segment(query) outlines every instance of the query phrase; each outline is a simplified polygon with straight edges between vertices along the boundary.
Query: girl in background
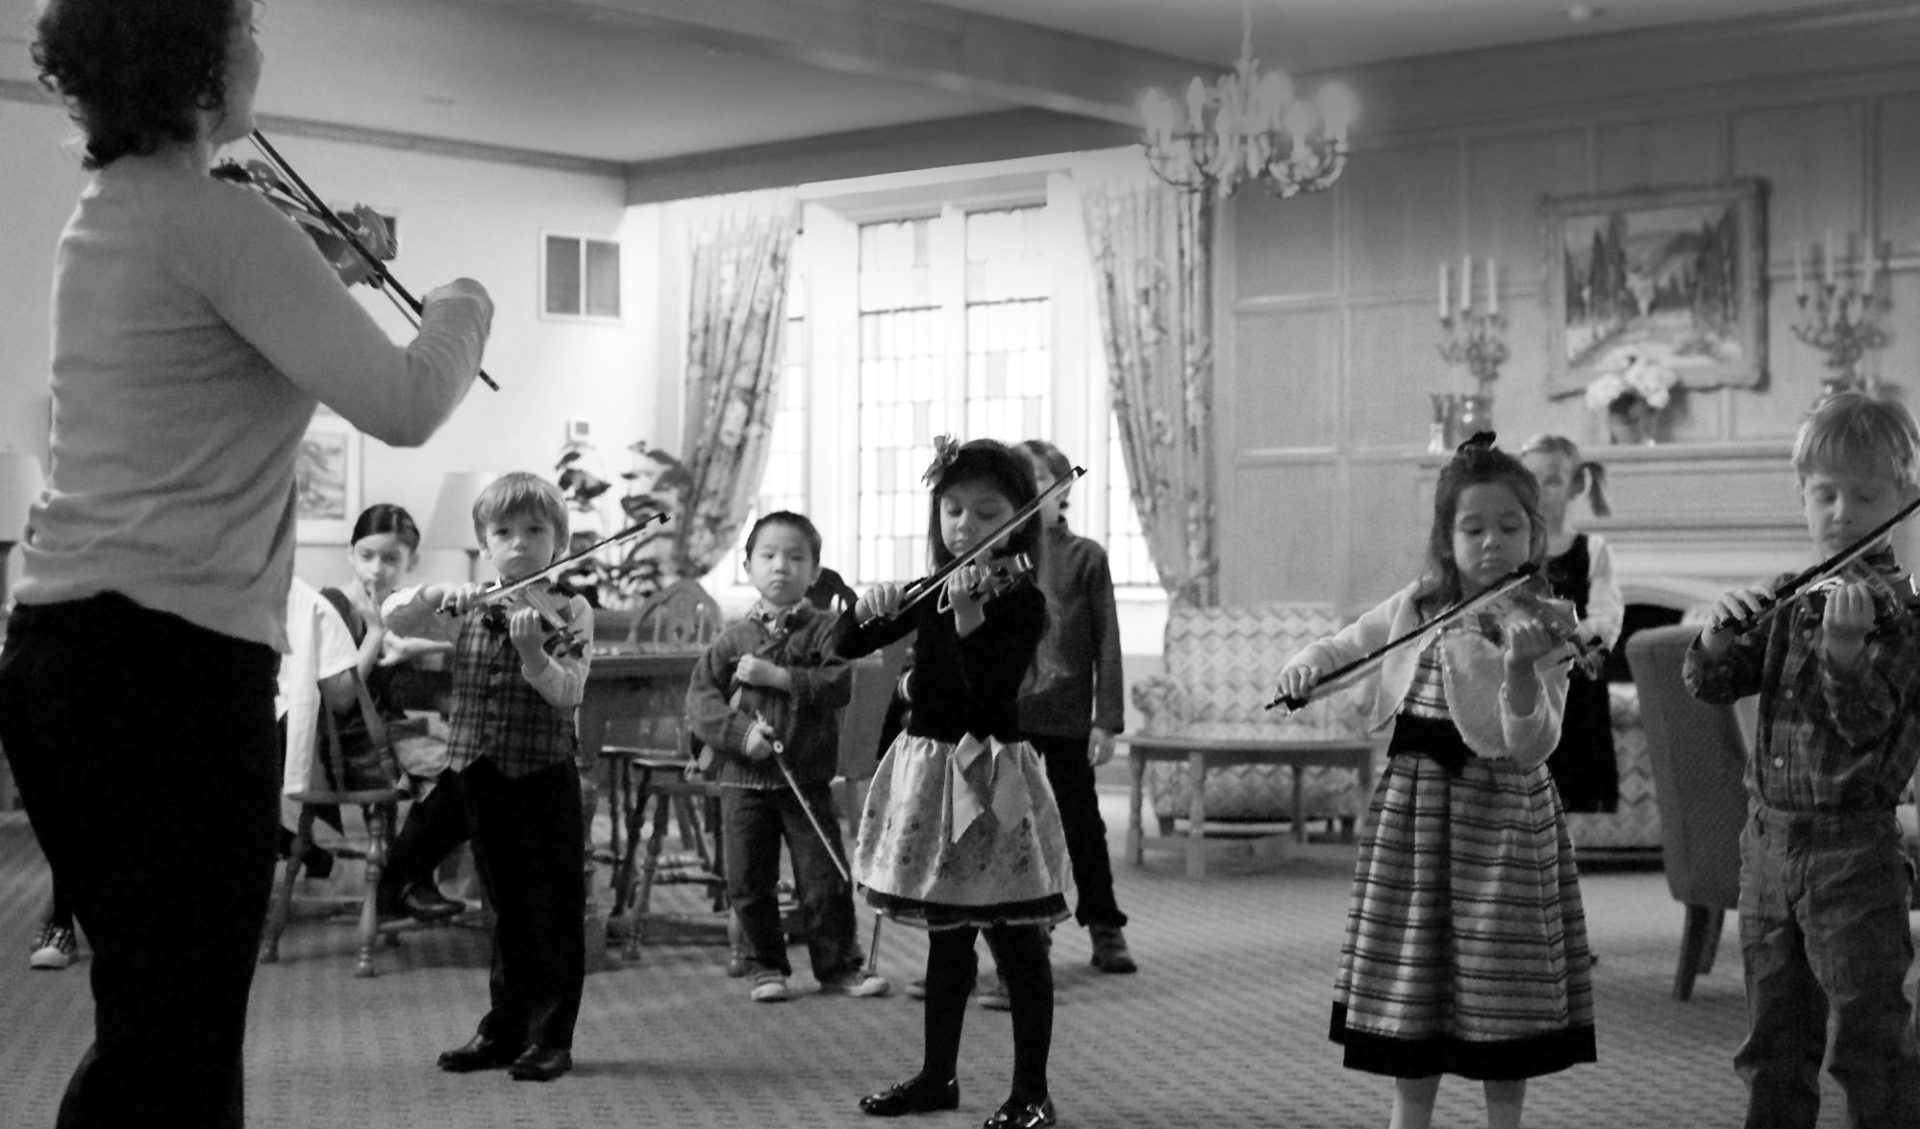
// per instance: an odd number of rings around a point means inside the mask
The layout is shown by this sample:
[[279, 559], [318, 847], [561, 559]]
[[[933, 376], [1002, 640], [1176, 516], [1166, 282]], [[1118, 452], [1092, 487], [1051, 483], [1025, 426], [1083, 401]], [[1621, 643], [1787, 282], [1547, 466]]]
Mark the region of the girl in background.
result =
[[[891, 583], [876, 585], [843, 620], [836, 650], [851, 661], [917, 630], [915, 662], [907, 683], [911, 719], [878, 766], [863, 811], [853, 868], [871, 903], [891, 918], [929, 930], [922, 1070], [912, 1078], [860, 1100], [864, 1113], [882, 1117], [958, 1108], [957, 1062], [966, 1002], [976, 978], [975, 939], [984, 930], [1010, 999], [1015, 1057], [1011, 1094], [985, 1122], [986, 1129], [1037, 1129], [1056, 1121], [1046, 1075], [1053, 1023], [1053, 984], [1045, 930], [1068, 915], [1065, 891], [1071, 875], [1061, 821], [1041, 760], [1019, 734], [1019, 689], [1048, 623], [1046, 599], [1029, 573], [993, 577], [1019, 553], [1041, 552], [1039, 515], [1005, 534], [999, 547], [951, 575], [941, 592], [899, 615], [903, 588]], [[1038, 494], [1028, 459], [991, 439], [961, 446], [942, 436], [924, 481], [933, 489], [928, 541], [937, 567], [974, 548]]]
[[[375, 906], [382, 916], [411, 916], [425, 920], [449, 918], [466, 909], [464, 902], [444, 896], [433, 877], [436, 866], [468, 837], [458, 775], [446, 772], [449, 757], [446, 742], [423, 739], [395, 740], [395, 749], [414, 799], [380, 877]], [[421, 532], [407, 509], [382, 502], [364, 510], [353, 527], [348, 555], [357, 582], [346, 594], [352, 614], [343, 614], [358, 643], [358, 669], [378, 710], [390, 719], [402, 716], [394, 700], [394, 677], [401, 666], [425, 655], [450, 652], [452, 645], [438, 640], [404, 637], [387, 631], [381, 609], [384, 601], [403, 585], [417, 564]]]
[[[1387, 767], [1375, 791], [1354, 880], [1330, 1027], [1348, 1068], [1395, 1077], [1394, 1129], [1427, 1129], [1443, 1073], [1483, 1080], [1491, 1129], [1518, 1127], [1528, 1078], [1596, 1059], [1584, 915], [1564, 816], [1544, 763], [1558, 741], [1566, 684], [1563, 644], [1535, 616], [1509, 612], [1499, 619], [1467, 615], [1421, 644], [1388, 652], [1371, 674], [1373, 724], [1393, 727]], [[1305, 700], [1323, 675], [1407, 633], [1458, 601], [1478, 594], [1547, 551], [1534, 476], [1483, 433], [1462, 446], [1439, 477], [1423, 575], [1339, 633], [1308, 646], [1281, 671], [1281, 695]]]
[[[1566, 521], [1572, 500], [1585, 495], [1595, 516], [1609, 516], [1605, 468], [1597, 462], [1582, 461], [1576, 444], [1561, 435], [1543, 434], [1529, 439], [1521, 448], [1521, 460], [1539, 484], [1541, 514], [1547, 530], [1548, 545], [1545, 571], [1554, 595], [1574, 603], [1580, 637], [1596, 640], [1609, 651], [1618, 641], [1623, 626], [1624, 602], [1615, 578], [1611, 550], [1598, 534], [1572, 532]], [[1617, 807], [1619, 787], [1608, 688], [1602, 671], [1575, 664], [1571, 672], [1561, 739], [1547, 765], [1568, 812], [1613, 812]]]

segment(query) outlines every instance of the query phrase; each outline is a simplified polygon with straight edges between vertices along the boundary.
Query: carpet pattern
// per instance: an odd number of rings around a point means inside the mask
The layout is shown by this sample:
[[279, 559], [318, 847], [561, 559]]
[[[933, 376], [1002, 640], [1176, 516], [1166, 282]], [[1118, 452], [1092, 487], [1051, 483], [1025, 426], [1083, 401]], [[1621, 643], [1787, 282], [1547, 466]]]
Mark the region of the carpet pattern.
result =
[[[400, 948], [382, 950], [379, 978], [354, 980], [351, 929], [345, 924], [299, 923], [287, 930], [281, 964], [258, 969], [250, 1013], [248, 1105], [251, 1126], [569, 1127], [626, 1125], [873, 1127], [854, 1107], [858, 1095], [909, 1076], [918, 1068], [922, 1004], [901, 995], [873, 1000], [813, 996], [802, 950], [795, 948], [797, 1001], [771, 1006], [749, 1002], [745, 982], [725, 977], [723, 947], [648, 944], [638, 960], [589, 975], [576, 1043], [576, 1072], [552, 1084], [515, 1083], [498, 1073], [454, 1077], [434, 1068], [435, 1054], [466, 1040], [485, 1003], [487, 950], [484, 936], [460, 928], [408, 934]], [[1198, 882], [1184, 877], [1177, 855], [1150, 855], [1147, 867], [1116, 866], [1120, 903], [1134, 918], [1127, 934], [1143, 970], [1128, 978], [1092, 971], [1085, 931], [1063, 926], [1053, 947], [1059, 991], [1051, 1080], [1063, 1127], [1181, 1126], [1370, 1129], [1387, 1124], [1391, 1082], [1346, 1071], [1326, 1032], [1353, 849], [1285, 843], [1268, 850], [1226, 849]], [[1683, 921], [1658, 872], [1622, 871], [1586, 875], [1601, 1063], [1532, 1082], [1526, 1107], [1529, 1126], [1611, 1128], [1739, 1125], [1745, 1093], [1729, 1062], [1745, 1028], [1738, 955], [1731, 935], [1685, 1005], [1668, 998]], [[0, 1127], [49, 1127], [69, 1071], [91, 1038], [86, 956], [64, 973], [29, 972], [26, 956], [47, 892], [46, 871], [21, 813], [0, 815]], [[1008, 1015], [971, 1007], [961, 1057], [962, 1108], [913, 1120], [932, 1129], [977, 1125], [1005, 1097], [1012, 1063]], [[925, 937], [889, 926], [880, 968], [898, 984], [921, 974]], [[1442, 1084], [1436, 1125], [1484, 1125], [1479, 1086], [1452, 1078]], [[1125, 793], [1103, 788], [1103, 802], [1117, 858]], [[1828, 1079], [1821, 1127], [1845, 1124], [1837, 1090]], [[697, 909], [693, 889], [666, 887], [660, 897]], [[863, 942], [873, 919], [860, 909]]]

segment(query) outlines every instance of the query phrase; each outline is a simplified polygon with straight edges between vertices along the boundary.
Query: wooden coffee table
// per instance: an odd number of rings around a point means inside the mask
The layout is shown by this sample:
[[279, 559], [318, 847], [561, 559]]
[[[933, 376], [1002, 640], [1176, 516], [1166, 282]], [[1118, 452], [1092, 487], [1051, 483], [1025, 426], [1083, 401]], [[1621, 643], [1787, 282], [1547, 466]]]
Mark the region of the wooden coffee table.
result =
[[1185, 846], [1187, 875], [1204, 877], [1206, 847], [1204, 793], [1205, 776], [1211, 768], [1250, 764], [1275, 764], [1291, 766], [1294, 781], [1292, 823], [1294, 840], [1307, 841], [1303, 787], [1304, 769], [1316, 766], [1351, 768], [1356, 772], [1361, 815], [1356, 822], [1356, 835], [1363, 827], [1365, 810], [1373, 788], [1373, 764], [1377, 743], [1363, 739], [1232, 740], [1181, 737], [1176, 735], [1120, 735], [1115, 741], [1126, 746], [1130, 762], [1130, 788], [1127, 860], [1136, 866], [1144, 862], [1143, 803], [1144, 774], [1148, 761], [1184, 761], [1190, 769], [1191, 797]]

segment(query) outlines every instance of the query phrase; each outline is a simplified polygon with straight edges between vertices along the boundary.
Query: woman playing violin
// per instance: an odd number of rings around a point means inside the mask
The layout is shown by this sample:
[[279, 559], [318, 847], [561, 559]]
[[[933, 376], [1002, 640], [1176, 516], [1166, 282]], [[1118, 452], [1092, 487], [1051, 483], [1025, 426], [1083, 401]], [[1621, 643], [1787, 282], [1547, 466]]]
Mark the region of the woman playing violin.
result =
[[986, 1123], [992, 1129], [1035, 1129], [1054, 1120], [1047, 1078], [1053, 1014], [1053, 985], [1044, 929], [1067, 916], [1065, 889], [1070, 877], [1064, 832], [1043, 764], [1020, 733], [1017, 696], [1047, 624], [1046, 599], [1027, 572], [992, 581], [995, 564], [1042, 550], [1038, 514], [1009, 525], [1039, 495], [1027, 457], [989, 439], [958, 446], [942, 437], [925, 480], [932, 490], [929, 535], [935, 564], [943, 566], [987, 545], [994, 560], [969, 564], [948, 575], [939, 600], [923, 599], [902, 614], [902, 587], [883, 583], [862, 596], [836, 645], [842, 658], [858, 659], [917, 629], [915, 663], [907, 683], [913, 715], [877, 768], [863, 811], [852, 870], [872, 905], [896, 920], [928, 929], [923, 1062], [916, 1076], [860, 1100], [866, 1114], [885, 1117], [957, 1108], [957, 1061], [967, 998], [976, 981], [975, 938], [984, 930], [1012, 1005], [1014, 1060], [1012, 1093]]
[[85, 138], [84, 167], [92, 173], [56, 249], [52, 296], [50, 480], [21, 537], [23, 569], [0, 671], [0, 733], [42, 845], [95, 950], [96, 1039], [63, 1098], [63, 1126], [240, 1125], [242, 1041], [252, 970], [274, 866], [277, 786], [273, 683], [294, 559], [294, 458], [317, 401], [386, 443], [420, 445], [448, 418], [475, 377], [492, 312], [484, 289], [466, 280], [436, 290], [417, 338], [395, 346], [288, 219], [254, 193], [207, 176], [214, 150], [250, 132], [262, 62], [248, 0], [47, 0], [31, 48], [43, 83], [62, 98]]
[[1438, 632], [1420, 630], [1438, 612], [1497, 587], [1545, 555], [1547, 544], [1534, 477], [1484, 433], [1463, 445], [1439, 477], [1424, 575], [1338, 634], [1304, 648], [1279, 675], [1282, 696], [1304, 701], [1325, 674], [1397, 637], [1412, 643], [1385, 653], [1371, 680], [1371, 720], [1392, 730], [1387, 767], [1374, 793], [1356, 870], [1333, 1007], [1332, 1030], [1350, 1068], [1396, 1079], [1393, 1125], [1429, 1125], [1441, 1074], [1483, 1080], [1490, 1125], [1519, 1125], [1527, 1078], [1596, 1059], [1584, 913], [1563, 813], [1544, 763], [1557, 742], [1567, 683], [1565, 644], [1556, 623], [1566, 607], [1546, 597], [1501, 601], [1494, 629], [1463, 615]]

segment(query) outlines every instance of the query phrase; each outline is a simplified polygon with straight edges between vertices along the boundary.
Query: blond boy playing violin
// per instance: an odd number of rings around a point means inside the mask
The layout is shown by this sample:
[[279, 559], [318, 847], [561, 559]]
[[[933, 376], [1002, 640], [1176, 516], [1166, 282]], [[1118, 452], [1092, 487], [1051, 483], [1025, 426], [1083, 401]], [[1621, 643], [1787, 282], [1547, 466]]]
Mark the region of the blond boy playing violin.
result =
[[[584, 979], [584, 886], [580, 879], [582, 824], [575, 711], [582, 699], [590, 663], [584, 643], [592, 638], [592, 610], [583, 598], [546, 592], [504, 605], [488, 602], [482, 584], [437, 584], [394, 592], [384, 610], [389, 631], [453, 642], [453, 685], [449, 741], [450, 769], [460, 773], [476, 865], [495, 918], [490, 1008], [470, 1042], [439, 1057], [441, 1069], [458, 1073], [503, 1067], [517, 1080], [549, 1081], [567, 1072]], [[567, 543], [568, 515], [558, 487], [530, 473], [514, 472], [493, 481], [473, 504], [476, 537], [506, 584], [548, 569]]]
[[[1920, 760], [1920, 604], [1884, 537], [1845, 580], [1809, 597], [1757, 587], [1731, 590], [1716, 603], [1713, 622], [1687, 653], [1683, 677], [1696, 698], [1723, 702], [1759, 693], [1759, 733], [1745, 774], [1750, 817], [1741, 838], [1740, 930], [1748, 996], [1749, 1032], [1734, 1061], [1751, 1092], [1746, 1127], [1812, 1127], [1819, 1113], [1818, 1073], [1831, 1041], [1831, 1072], [1847, 1098], [1851, 1126], [1909, 1126], [1920, 1116], [1920, 1062], [1903, 985], [1913, 957], [1909, 918], [1911, 872], [1895, 810]], [[1920, 429], [1898, 402], [1844, 391], [1821, 401], [1800, 429], [1792, 453], [1809, 534], [1822, 557], [1844, 551], [1920, 494]]]

